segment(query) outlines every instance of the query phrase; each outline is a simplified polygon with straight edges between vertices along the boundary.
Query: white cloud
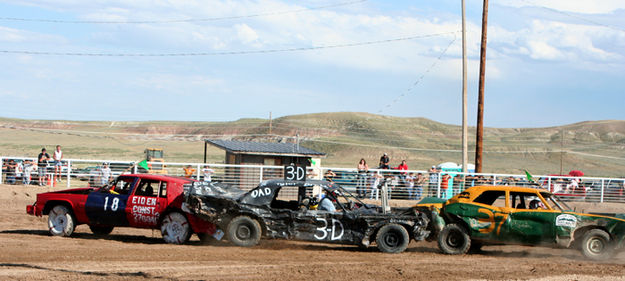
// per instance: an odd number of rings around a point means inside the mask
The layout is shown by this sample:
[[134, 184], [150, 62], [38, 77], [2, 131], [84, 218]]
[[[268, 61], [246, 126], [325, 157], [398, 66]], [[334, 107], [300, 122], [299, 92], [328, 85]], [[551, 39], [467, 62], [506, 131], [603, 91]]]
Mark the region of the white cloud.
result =
[[543, 60], [550, 60], [563, 59], [565, 56], [556, 48], [550, 45], [545, 42], [539, 41], [527, 41], [527, 48], [529, 52], [529, 56], [534, 59]]
[[245, 44], [248, 44], [257, 41], [259, 37], [257, 33], [251, 28], [246, 24], [236, 24], [234, 27], [237, 33], [238, 38]]
[[502, 0], [497, 2], [497, 4], [519, 8], [520, 7], [545, 7], [547, 8], [565, 12], [569, 12], [585, 14], [604, 14], [613, 12], [619, 9], [625, 9], [625, 1], [619, 0], [595, 0], [591, 1], [581, 0]]

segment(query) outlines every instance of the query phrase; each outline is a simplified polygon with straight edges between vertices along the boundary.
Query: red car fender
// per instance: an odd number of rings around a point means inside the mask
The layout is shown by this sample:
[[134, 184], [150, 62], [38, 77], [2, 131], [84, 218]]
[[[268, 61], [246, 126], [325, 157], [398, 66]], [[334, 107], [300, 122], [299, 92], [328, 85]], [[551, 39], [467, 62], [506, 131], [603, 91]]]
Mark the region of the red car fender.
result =
[[207, 221], [201, 219], [191, 214], [186, 213], [187, 218], [194, 233], [206, 233], [210, 235], [213, 235], [216, 231], [216, 225]]

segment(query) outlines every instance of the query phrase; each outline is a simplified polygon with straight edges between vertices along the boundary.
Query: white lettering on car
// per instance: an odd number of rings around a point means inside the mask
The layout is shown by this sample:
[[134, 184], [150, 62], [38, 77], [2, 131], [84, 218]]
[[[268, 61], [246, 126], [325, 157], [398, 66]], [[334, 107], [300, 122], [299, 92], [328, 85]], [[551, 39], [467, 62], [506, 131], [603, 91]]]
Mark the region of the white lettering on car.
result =
[[263, 189], [261, 189], [261, 188], [253, 190], [251, 195], [252, 195], [253, 198], [256, 198], [262, 196], [267, 196], [271, 194], [271, 189], [267, 187]]
[[556, 226], [563, 226], [568, 227], [575, 228], [577, 224], [577, 219], [575, 216], [568, 214], [562, 214], [556, 217], [556, 223], [555, 221]]
[[157, 224], [158, 220], [160, 214], [156, 210], [157, 201], [155, 197], [134, 196], [131, 201], [133, 205], [131, 212], [135, 222], [140, 223]]
[[[329, 221], [323, 218], [317, 218], [317, 221], [323, 222], [323, 226], [317, 227], [317, 231], [314, 235], [315, 238], [319, 240], [324, 240], [329, 237], [331, 241], [332, 240], [338, 240], [343, 236], [344, 232], [344, 227], [340, 221], [333, 218]], [[330, 224], [330, 226], [327, 225]]]

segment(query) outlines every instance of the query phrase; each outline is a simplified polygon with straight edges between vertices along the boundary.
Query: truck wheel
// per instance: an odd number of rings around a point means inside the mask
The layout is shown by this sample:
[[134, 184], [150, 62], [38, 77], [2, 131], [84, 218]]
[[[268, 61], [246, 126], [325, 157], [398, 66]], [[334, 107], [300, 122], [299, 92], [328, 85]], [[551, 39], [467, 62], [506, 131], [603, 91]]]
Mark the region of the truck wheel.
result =
[[227, 227], [227, 237], [229, 241], [238, 246], [248, 247], [256, 245], [259, 241], [262, 233], [260, 225], [257, 220], [255, 220], [247, 216], [239, 216], [232, 219], [229, 223]]
[[407, 231], [403, 226], [396, 224], [387, 224], [382, 227], [378, 232], [376, 238], [376, 243], [378, 248], [381, 252], [390, 253], [399, 253], [404, 251], [407, 247], [410, 241], [409, 235]]
[[62, 205], [56, 205], [49, 211], [48, 219], [49, 233], [54, 236], [61, 236], [66, 237], [71, 236], [74, 231], [75, 227], [75, 220], [73, 215], [67, 207]]
[[438, 237], [438, 244], [443, 253], [448, 254], [456, 255], [457, 254], [464, 254], [468, 251], [471, 246], [471, 240], [465, 229], [457, 224], [448, 224], [443, 228]]
[[613, 251], [611, 243], [609, 234], [603, 230], [599, 229], [592, 229], [585, 233], [582, 239], [580, 246], [580, 250], [585, 257], [590, 259], [597, 260], [603, 260], [608, 258], [612, 256]]
[[191, 235], [191, 230], [187, 218], [182, 214], [178, 212], [172, 212], [165, 215], [161, 224], [161, 233], [163, 238], [166, 243], [175, 244], [182, 244], [188, 241]]
[[98, 235], [107, 235], [109, 234], [113, 231], [114, 227], [112, 226], [105, 226], [89, 225], [90, 230], [95, 234]]

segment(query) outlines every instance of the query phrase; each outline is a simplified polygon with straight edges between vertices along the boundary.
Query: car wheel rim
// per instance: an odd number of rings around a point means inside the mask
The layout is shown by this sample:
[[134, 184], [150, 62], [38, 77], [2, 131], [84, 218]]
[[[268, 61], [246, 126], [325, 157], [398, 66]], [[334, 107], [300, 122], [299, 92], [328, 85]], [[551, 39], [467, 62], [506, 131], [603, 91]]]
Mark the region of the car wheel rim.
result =
[[244, 239], [242, 240], [249, 239], [251, 236], [251, 229], [246, 225], [242, 225], [237, 228], [236, 234], [239, 239]]
[[51, 211], [50, 222], [50, 229], [56, 233], [61, 233], [66, 228], [67, 222], [66, 217], [66, 213], [61, 210], [55, 208]]
[[456, 248], [461, 244], [462, 240], [462, 238], [460, 234], [455, 232], [451, 232], [449, 236], [448, 235], [447, 244], [452, 247]]
[[603, 240], [599, 238], [592, 238], [594, 239], [590, 239], [588, 243], [588, 249], [594, 254], [601, 254], [603, 251], [605, 247], [605, 244]]
[[393, 247], [397, 247], [399, 243], [399, 237], [394, 233], [387, 233], [384, 238], [384, 243], [388, 246]]
[[172, 239], [170, 240], [178, 243], [181, 243], [183, 238], [186, 234], [185, 227], [186, 223], [185, 219], [179, 216], [168, 216], [168, 220], [166, 225], [167, 235]]

